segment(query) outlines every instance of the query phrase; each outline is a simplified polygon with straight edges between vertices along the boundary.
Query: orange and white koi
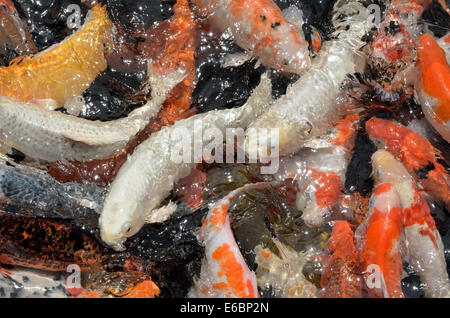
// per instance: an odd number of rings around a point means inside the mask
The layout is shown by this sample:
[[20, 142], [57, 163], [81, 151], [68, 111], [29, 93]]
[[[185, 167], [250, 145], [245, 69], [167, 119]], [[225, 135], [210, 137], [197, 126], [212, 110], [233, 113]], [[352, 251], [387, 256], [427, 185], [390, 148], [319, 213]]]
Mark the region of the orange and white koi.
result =
[[335, 221], [331, 235], [326, 245], [325, 254], [321, 261], [323, 265], [322, 269], [321, 284], [322, 287], [321, 296], [325, 298], [362, 298], [362, 260], [357, 249], [353, 231], [350, 225], [347, 221]]
[[366, 130], [370, 138], [380, 149], [384, 149], [388, 151], [401, 161], [408, 173], [412, 175], [418, 184], [428, 193], [438, 201], [443, 203], [450, 208], [450, 179], [446, 169], [438, 162], [444, 162], [439, 150], [433, 147], [431, 143], [425, 138], [405, 127], [395, 122], [374, 117], [366, 122]]
[[408, 173], [402, 164], [392, 155], [388, 152], [383, 150], [379, 150], [372, 157], [375, 179], [381, 182], [380, 180], [393, 184], [399, 196], [403, 210], [404, 231], [409, 259], [407, 261], [419, 275], [425, 286], [427, 297], [450, 297], [450, 284], [444, 254], [444, 249], [441, 237], [437, 229], [428, 204], [422, 195], [418, 190], [413, 179]]
[[[197, 164], [193, 158], [193, 144], [194, 136], [202, 136], [202, 147], [218, 141], [216, 135], [202, 133], [208, 129], [217, 129], [224, 137], [226, 129], [239, 127], [246, 129], [249, 123], [262, 113], [271, 103], [271, 82], [267, 74], [264, 74], [258, 87], [254, 90], [244, 106], [238, 108], [212, 111], [200, 114], [178, 121], [174, 125], [165, 127], [152, 135], [138, 146], [123, 165], [111, 186], [105, 202], [99, 222], [103, 241], [117, 250], [122, 250], [124, 241], [138, 232], [144, 224], [153, 218], [154, 211], [169, 194], [176, 182], [190, 174]], [[182, 152], [180, 145], [190, 150], [184, 153], [190, 155], [190, 159], [177, 161], [173, 159], [173, 154]], [[186, 138], [180, 143], [180, 137]]]
[[[333, 22], [337, 30], [335, 34], [336, 40], [327, 41], [313, 62], [312, 68], [302, 76], [299, 80], [289, 87], [286, 94], [273, 103], [271, 107], [250, 126], [250, 128], [279, 129], [279, 155], [284, 156], [292, 154], [301, 149], [305, 143], [326, 133], [333, 121], [339, 118], [339, 109], [343, 104], [341, 85], [347, 78], [348, 74], [363, 72], [366, 64], [366, 58], [359, 49], [365, 44], [361, 39], [368, 29], [368, 21], [369, 11], [358, 1], [342, 4], [340, 0], [335, 5]], [[250, 143], [250, 136], [246, 139], [247, 153], [270, 153], [270, 149], [275, 148], [274, 141], [269, 139], [269, 137], [259, 136], [259, 143]], [[342, 16], [349, 17], [342, 20]]]
[[418, 59], [417, 66], [418, 76], [416, 81], [415, 90], [416, 97], [427, 119], [446, 141], [450, 143], [450, 68], [445, 53], [430, 34], [425, 34], [419, 38], [418, 53]]
[[281, 158], [279, 172], [275, 175], [276, 179], [283, 180], [287, 178], [297, 179], [298, 189], [296, 204], [298, 209], [303, 211], [302, 217], [306, 224], [310, 226], [322, 226], [330, 214], [339, 194], [344, 187], [346, 171], [353, 147], [357, 124], [359, 119], [359, 115], [347, 115], [337, 122], [333, 133], [319, 139], [315, 140], [308, 144], [308, 148], [304, 148], [298, 153], [292, 157]]
[[189, 293], [189, 297], [221, 297], [254, 298], [258, 298], [257, 280], [254, 272], [249, 269], [243, 257], [235, 240], [231, 227], [231, 221], [228, 212], [231, 200], [238, 194], [245, 190], [263, 188], [269, 187], [270, 183], [262, 182], [263, 183], [249, 184], [235, 190], [230, 193], [211, 207], [207, 216], [204, 220], [198, 236], [200, 241], [205, 247], [205, 257], [202, 263], [200, 278], [196, 279], [193, 287]]
[[[374, 285], [367, 284], [367, 291], [370, 297], [385, 298], [404, 298], [401, 287], [402, 265], [401, 249], [403, 226], [403, 219], [401, 205], [399, 197], [394, 187], [391, 183], [380, 183], [376, 187], [372, 196], [368, 215], [365, 221], [361, 223], [356, 232], [356, 235], [363, 260], [363, 268], [369, 272], [375, 271], [376, 275]], [[367, 276], [366, 282], [370, 279]]]
[[67, 160], [88, 161], [94, 159], [107, 158], [124, 147], [130, 139], [146, 126], [150, 118], [157, 114], [169, 93], [173, 88], [183, 80], [185, 76], [184, 72], [177, 71], [163, 76], [150, 71], [150, 82], [152, 86], [152, 100], [143, 106], [132, 111], [127, 117], [107, 122], [93, 121], [76, 117], [58, 112], [45, 109], [35, 104], [22, 102], [12, 98], [0, 96], [0, 140], [6, 146], [16, 148], [32, 158], [50, 162], [67, 159]]
[[211, 22], [222, 31], [229, 29], [236, 43], [244, 49], [250, 52], [261, 61], [264, 65], [287, 72], [299, 74], [303, 72], [309, 68], [311, 64], [308, 49], [308, 44], [305, 39], [302, 30], [296, 27], [286, 19], [279, 7], [271, 0], [193, 0], [198, 14], [208, 17]]

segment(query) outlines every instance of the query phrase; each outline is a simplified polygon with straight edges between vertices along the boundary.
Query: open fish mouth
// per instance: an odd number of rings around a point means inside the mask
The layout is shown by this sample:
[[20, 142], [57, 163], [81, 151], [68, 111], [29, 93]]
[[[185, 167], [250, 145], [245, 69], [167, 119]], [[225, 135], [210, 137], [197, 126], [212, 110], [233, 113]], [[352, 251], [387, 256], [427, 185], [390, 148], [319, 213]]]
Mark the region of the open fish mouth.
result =
[[162, 0], [54, 1], [0, 0], [0, 297], [155, 298], [213, 298], [443, 298], [450, 297], [450, 147], [450, 10], [445, 1], [437, 0], [372, 0]]

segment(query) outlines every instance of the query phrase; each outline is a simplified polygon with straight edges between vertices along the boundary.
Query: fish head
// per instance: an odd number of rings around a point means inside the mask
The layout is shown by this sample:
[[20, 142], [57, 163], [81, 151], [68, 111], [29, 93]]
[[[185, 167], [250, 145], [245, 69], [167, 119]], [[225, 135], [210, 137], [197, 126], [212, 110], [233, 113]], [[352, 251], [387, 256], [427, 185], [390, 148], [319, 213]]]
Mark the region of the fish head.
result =
[[144, 218], [141, 213], [138, 213], [136, 207], [126, 207], [116, 203], [109, 205], [105, 204], [105, 206], [100, 217], [99, 222], [101, 233], [101, 240], [116, 251], [121, 251], [125, 250], [124, 243], [126, 239], [136, 234], [141, 229], [145, 222]]
[[271, 41], [272, 45], [273, 63], [265, 63], [274, 68], [279, 69], [285, 72], [296, 74], [302, 74], [311, 67], [311, 60], [309, 55], [308, 44], [303, 35], [298, 33], [293, 27], [289, 25], [285, 25], [285, 30], [280, 30], [282, 31], [279, 37]]

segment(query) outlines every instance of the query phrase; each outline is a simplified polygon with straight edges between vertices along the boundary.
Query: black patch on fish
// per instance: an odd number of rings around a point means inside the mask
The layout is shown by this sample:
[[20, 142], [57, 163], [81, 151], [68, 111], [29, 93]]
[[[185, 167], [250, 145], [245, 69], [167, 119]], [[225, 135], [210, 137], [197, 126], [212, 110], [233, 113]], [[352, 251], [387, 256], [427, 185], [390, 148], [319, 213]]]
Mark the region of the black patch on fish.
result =
[[429, 172], [435, 169], [435, 167], [433, 163], [431, 162], [429, 162], [427, 166], [423, 168], [419, 169], [415, 171], [416, 176], [420, 179], [426, 179], [428, 175]]
[[8, 157], [14, 160], [14, 162], [19, 163], [25, 159], [26, 155], [21, 152], [18, 150], [14, 148], [12, 148], [10, 154], [7, 154]]
[[275, 29], [281, 25], [281, 23], [280, 22], [276, 22], [272, 24], [271, 23], [271, 28], [274, 29]]
[[388, 31], [391, 35], [395, 35], [396, 33], [401, 32], [401, 28], [397, 21], [391, 21], [389, 25], [389, 27]]
[[267, 18], [265, 17], [267, 16], [262, 15], [260, 15], [260, 18], [263, 23]]

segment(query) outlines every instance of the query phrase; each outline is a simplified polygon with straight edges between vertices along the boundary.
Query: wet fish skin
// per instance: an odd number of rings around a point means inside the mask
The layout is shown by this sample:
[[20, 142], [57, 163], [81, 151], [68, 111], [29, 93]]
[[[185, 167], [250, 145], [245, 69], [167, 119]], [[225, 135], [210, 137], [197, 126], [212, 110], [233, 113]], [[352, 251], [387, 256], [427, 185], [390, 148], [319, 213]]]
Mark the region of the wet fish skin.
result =
[[144, 128], [150, 118], [156, 115], [171, 89], [185, 78], [182, 72], [176, 71], [167, 75], [150, 75], [150, 82], [152, 86], [152, 100], [145, 105], [131, 112], [128, 117], [108, 122], [92, 121], [67, 115], [61, 113], [43, 109], [37, 105], [24, 103], [14, 99], [0, 96], [0, 139], [5, 145], [13, 147], [31, 157], [49, 162], [64, 160], [89, 161], [95, 159], [100, 159], [108, 157], [124, 147], [131, 138]]
[[[279, 99], [261, 116], [251, 124], [250, 128], [279, 128], [279, 152], [282, 157], [299, 151], [306, 142], [324, 134], [332, 122], [339, 114], [339, 105], [342, 101], [341, 94], [341, 85], [346, 79], [348, 74], [359, 73], [363, 71], [366, 64], [366, 56], [358, 50], [365, 44], [361, 39], [368, 29], [368, 10], [357, 1], [340, 7], [336, 3], [334, 15], [338, 21], [335, 22], [337, 40], [327, 41], [313, 62], [311, 69], [304, 74], [299, 80], [289, 87], [286, 94]], [[260, 148], [271, 144], [262, 138], [259, 146], [255, 144], [254, 149], [248, 147], [248, 153], [268, 152]], [[339, 21], [339, 13], [353, 12], [357, 12], [347, 20]], [[247, 138], [246, 143], [250, 143]]]
[[67, 183], [63, 184], [56, 181], [44, 171], [30, 167], [19, 165], [15, 167], [10, 166], [5, 163], [0, 163], [0, 200], [5, 200], [9, 204], [17, 205], [26, 209], [30, 213], [20, 210], [16, 213], [37, 216], [69, 219], [77, 221], [82, 220], [88, 223], [93, 227], [97, 227], [97, 219], [103, 205], [105, 190], [98, 187], [93, 184], [86, 184], [82, 185], [75, 183]]
[[[145, 222], [147, 217], [162, 201], [170, 192], [176, 182], [182, 178], [188, 176], [197, 165], [193, 159], [191, 163], [174, 163], [171, 158], [171, 148], [176, 143], [171, 140], [173, 133], [181, 128], [190, 133], [189, 140], [192, 141], [194, 136], [198, 135], [200, 130], [204, 131], [211, 127], [221, 130], [224, 136], [226, 128], [242, 127], [246, 128], [249, 123], [266, 109], [270, 103], [271, 97], [271, 82], [267, 75], [263, 75], [259, 86], [255, 90], [245, 105], [239, 108], [226, 110], [212, 111], [194, 116], [177, 122], [173, 125], [164, 128], [139, 145], [123, 166], [111, 186], [99, 222], [103, 241], [117, 250], [122, 250], [124, 241], [138, 232]], [[214, 137], [203, 139], [203, 145], [206, 145], [212, 141]], [[195, 124], [201, 123], [200, 127]]]

